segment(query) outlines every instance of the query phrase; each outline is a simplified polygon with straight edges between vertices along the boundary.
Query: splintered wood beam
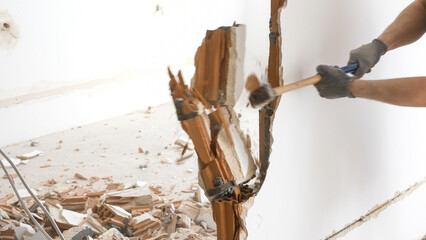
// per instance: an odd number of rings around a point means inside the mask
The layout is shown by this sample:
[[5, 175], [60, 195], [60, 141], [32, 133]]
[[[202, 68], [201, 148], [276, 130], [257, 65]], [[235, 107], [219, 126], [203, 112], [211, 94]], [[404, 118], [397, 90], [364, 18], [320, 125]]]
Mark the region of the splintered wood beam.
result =
[[206, 36], [202, 44], [198, 49], [195, 58], [195, 67], [196, 67], [194, 79], [191, 85], [195, 89], [205, 97], [210, 103], [215, 104], [220, 98], [219, 92], [226, 93], [229, 53], [228, 49], [230, 48], [231, 44], [230, 34], [231, 32], [230, 28], [223, 27], [216, 30], [211, 30], [207, 31]]
[[[281, 36], [280, 17], [281, 11], [287, 0], [271, 0], [271, 17], [269, 23], [269, 27], [270, 31], [269, 36], [269, 43], [270, 45], [269, 49], [268, 70], [268, 81], [272, 87], [277, 87], [283, 85], [281, 61], [282, 52], [281, 51]], [[261, 165], [260, 168], [260, 188], [264, 181], [269, 164], [269, 158], [273, 141], [272, 134], [272, 129], [275, 111], [277, 108], [281, 97], [277, 96], [271, 103], [264, 107], [259, 112], [259, 156]]]
[[251, 206], [250, 198], [254, 197], [254, 191], [244, 184], [247, 179], [254, 177], [254, 172], [244, 173], [241, 161], [245, 161], [249, 165], [255, 166], [254, 157], [247, 155], [247, 159], [243, 156], [238, 154], [237, 150], [249, 146], [248, 140], [242, 134], [237, 116], [233, 108], [235, 104], [235, 99], [240, 95], [235, 92], [242, 90], [244, 49], [245, 26], [235, 24], [231, 27], [222, 27], [212, 31], [208, 31], [196, 54], [195, 61], [196, 70], [189, 89], [185, 84], [181, 74], [176, 78], [169, 70], [171, 95], [175, 104], [177, 114], [183, 128], [192, 140], [198, 157], [199, 175], [199, 183], [212, 204], [213, 216], [217, 226], [217, 240], [235, 240], [246, 239], [247, 233], [245, 221], [247, 209]]
[[[281, 10], [284, 6], [285, 0], [271, 0], [271, 17], [269, 23], [269, 30], [270, 28], [269, 39], [270, 46], [269, 48], [268, 71], [268, 80], [270, 84], [273, 88], [283, 85], [282, 74], [281, 60], [282, 55], [281, 48], [281, 35], [280, 18]], [[270, 107], [274, 110], [278, 107], [280, 96], [270, 103]]]

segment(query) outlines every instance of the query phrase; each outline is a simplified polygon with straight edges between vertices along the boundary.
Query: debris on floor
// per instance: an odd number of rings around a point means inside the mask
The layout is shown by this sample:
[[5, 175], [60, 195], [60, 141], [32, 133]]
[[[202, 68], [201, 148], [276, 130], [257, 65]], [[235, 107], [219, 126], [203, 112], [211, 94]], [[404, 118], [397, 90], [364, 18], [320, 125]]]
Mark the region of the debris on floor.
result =
[[38, 150], [35, 150], [29, 153], [23, 154], [15, 157], [21, 160], [26, 160], [39, 156], [43, 154], [42, 152]]
[[[200, 203], [199, 197], [196, 201], [191, 195], [182, 193], [173, 193], [168, 190], [165, 194], [161, 185], [134, 184], [131, 188], [123, 190], [112, 190], [96, 191], [76, 186], [70, 188], [69, 185], [59, 186], [52, 178], [52, 186], [46, 189], [44, 193], [38, 193], [39, 198], [47, 209], [64, 235], [69, 239], [77, 234], [82, 234], [88, 231], [93, 235], [93, 239], [216, 239], [216, 227], [212, 214], [211, 206], [209, 202]], [[10, 194], [0, 200], [0, 239], [32, 239], [39, 233], [37, 227], [33, 225], [14, 194]], [[43, 229], [54, 239], [59, 239], [47, 217], [32, 199], [27, 192], [21, 192], [24, 201], [34, 217], [38, 220]], [[36, 239], [46, 239], [42, 236]]]
[[[28, 183], [43, 204], [53, 217], [64, 236], [71, 236], [76, 233], [86, 234], [86, 227], [92, 231], [92, 239], [216, 239], [216, 231], [201, 226], [205, 223], [196, 223], [197, 215], [188, 216], [180, 210], [181, 205], [194, 207], [193, 212], [197, 213], [202, 208], [212, 208], [202, 191], [200, 198], [194, 198], [194, 194], [199, 190], [196, 155], [193, 144], [174, 117], [174, 107], [171, 103], [155, 107], [154, 113], [149, 113], [149, 119], [144, 118], [148, 113], [140, 112], [108, 120], [108, 124], [102, 122], [31, 140], [40, 143], [37, 147], [31, 146], [29, 141], [24, 142], [5, 147], [8, 154], [13, 156], [12, 160]], [[27, 215], [13, 192], [6, 175], [2, 174], [0, 178], [0, 239], [14, 239], [14, 234], [20, 239], [47, 239], [32, 222]], [[16, 174], [11, 172], [11, 176], [25, 204], [42, 227], [54, 240], [59, 238], [47, 216], [23, 188], [21, 181]], [[170, 130], [160, 131], [164, 127], [154, 124], [160, 121], [169, 126]], [[116, 147], [117, 125], [120, 130], [120, 147]], [[26, 160], [16, 158], [17, 154], [26, 157], [38, 154], [34, 158]], [[24, 230], [22, 224], [28, 224], [34, 231]], [[12, 170], [8, 162], [0, 157], [6, 168]], [[183, 146], [173, 144], [178, 139], [183, 140]], [[168, 159], [166, 164], [161, 163], [161, 159]], [[183, 158], [181, 154], [187, 145]], [[150, 128], [141, 128], [141, 126], [150, 126]], [[127, 121], [134, 118], [138, 121]], [[40, 151], [31, 154], [35, 149]], [[144, 152], [139, 152], [140, 147]]]

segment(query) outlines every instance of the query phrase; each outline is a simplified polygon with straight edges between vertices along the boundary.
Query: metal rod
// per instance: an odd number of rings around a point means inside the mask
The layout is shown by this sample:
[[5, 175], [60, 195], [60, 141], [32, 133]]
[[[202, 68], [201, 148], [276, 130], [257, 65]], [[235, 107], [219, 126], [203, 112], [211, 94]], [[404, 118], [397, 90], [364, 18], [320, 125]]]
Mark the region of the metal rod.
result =
[[[31, 196], [42, 210], [48, 218], [61, 240], [65, 240], [65, 238], [58, 227], [56, 223], [42, 203], [39, 200], [30, 189], [26, 182], [15, 165], [5, 153], [0, 149], [0, 154], [7, 160], [14, 170], [20, 179], [24, 186], [30, 194]], [[9, 180], [11, 184], [14, 189], [16, 196], [20, 199], [19, 195], [15, 189], [12, 179], [8, 175]], [[37, 224], [38, 228], [41, 228], [42, 233], [49, 239], [51, 239], [49, 235], [40, 227], [39, 226], [38, 221]], [[28, 212], [27, 213], [28, 215], [29, 211], [26, 207], [22, 202], [22, 200], [20, 200], [21, 203]], [[3, 165], [2, 163], [2, 167], [5, 172], [7, 172], [7, 171]], [[31, 213], [30, 214], [30, 218], [34, 219]]]
[[[26, 213], [31, 220], [36, 226], [43, 234], [47, 239], [52, 240], [52, 239], [42, 227], [34, 218], [30, 211], [29, 210], [23, 202], [10, 175], [6, 169], [6, 168], [1, 160], [0, 159], [0, 164], [8, 179], [15, 194], [18, 199], [18, 200]], [[14, 166], [13, 162], [11, 160], [7, 158], [5, 154], [0, 150], [0, 152], [12, 166]], [[30, 192], [31, 192], [31, 190], [27, 190]]]

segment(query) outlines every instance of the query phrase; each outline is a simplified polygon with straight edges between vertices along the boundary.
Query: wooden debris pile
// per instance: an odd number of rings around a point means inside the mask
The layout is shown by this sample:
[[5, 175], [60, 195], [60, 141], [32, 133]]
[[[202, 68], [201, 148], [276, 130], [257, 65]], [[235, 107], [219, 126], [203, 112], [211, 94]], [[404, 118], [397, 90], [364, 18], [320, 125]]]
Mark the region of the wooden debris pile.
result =
[[[120, 189], [97, 191], [75, 186], [71, 187], [67, 186], [59, 187], [57, 183], [54, 187], [49, 187], [47, 192], [38, 196], [65, 236], [72, 236], [71, 232], [81, 229], [90, 228], [94, 239], [216, 239], [216, 229], [211, 212], [210, 202], [201, 202], [199, 189], [188, 192], [164, 194], [160, 186], [141, 186], [135, 185], [128, 189]], [[0, 199], [0, 239], [30, 239], [39, 231], [28, 217], [14, 194], [10, 194]], [[34, 217], [52, 238], [59, 239], [47, 217], [41, 209], [30, 197], [24, 195], [23, 200]], [[24, 229], [25, 234], [19, 233], [20, 237], [16, 237], [18, 229]]]

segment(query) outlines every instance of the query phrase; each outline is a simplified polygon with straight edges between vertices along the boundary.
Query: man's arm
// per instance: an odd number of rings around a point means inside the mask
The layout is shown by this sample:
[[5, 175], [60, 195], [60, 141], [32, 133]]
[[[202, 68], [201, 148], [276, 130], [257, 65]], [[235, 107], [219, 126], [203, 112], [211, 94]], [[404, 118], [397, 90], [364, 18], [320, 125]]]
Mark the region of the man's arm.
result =
[[351, 51], [348, 64], [357, 63], [359, 64], [359, 68], [353, 73], [357, 78], [361, 78], [365, 73], [369, 73], [371, 70], [385, 53], [390, 50], [412, 43], [421, 37], [426, 32], [426, 0], [416, 0], [409, 5], [409, 6], [405, 8], [387, 29], [376, 39], [375, 39], [370, 43], [362, 45], [362, 46]]
[[378, 38], [385, 43], [388, 48], [388, 51], [414, 42], [420, 38], [426, 31], [426, 0], [416, 0], [402, 11], [398, 17], [394, 21]]
[[426, 107], [426, 77], [412, 77], [408, 78], [404, 78], [381, 80], [363, 80], [357, 79], [353, 81], [349, 91], [356, 97], [370, 99], [401, 106], [422, 107]]

